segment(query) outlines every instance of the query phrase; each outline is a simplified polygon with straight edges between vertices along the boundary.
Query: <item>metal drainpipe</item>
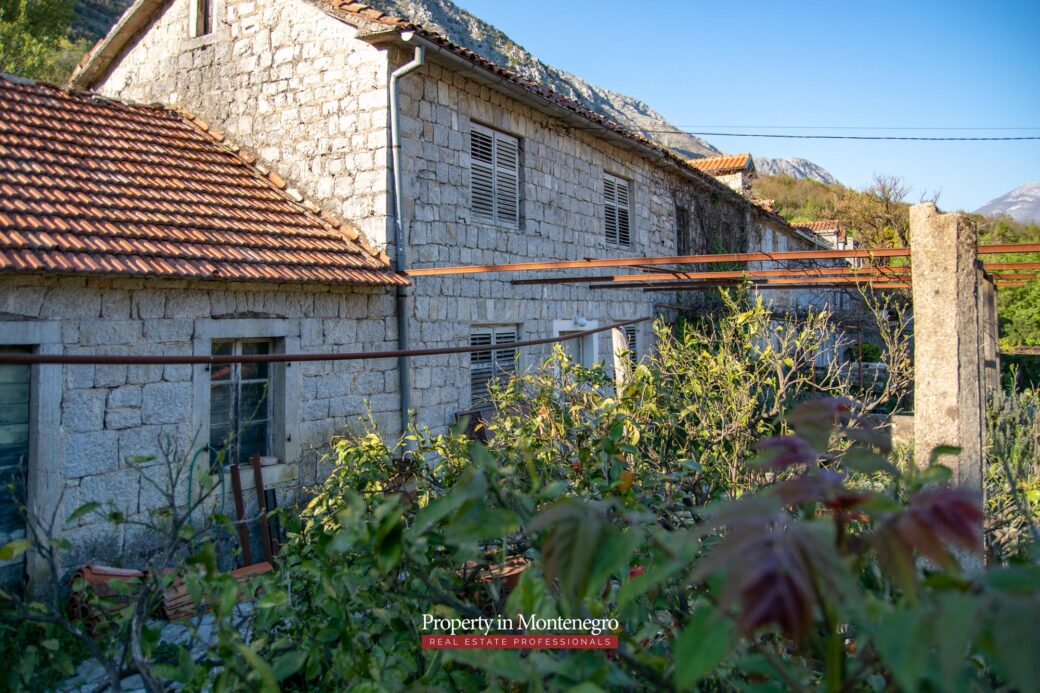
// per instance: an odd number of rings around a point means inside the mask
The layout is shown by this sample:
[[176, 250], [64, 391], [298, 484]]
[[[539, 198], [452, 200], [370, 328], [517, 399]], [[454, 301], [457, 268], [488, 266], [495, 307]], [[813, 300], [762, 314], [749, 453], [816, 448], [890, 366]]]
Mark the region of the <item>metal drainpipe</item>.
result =
[[[416, 46], [412, 61], [394, 70], [390, 78], [390, 115], [392, 166], [393, 174], [395, 266], [398, 272], [407, 269], [403, 213], [403, 174], [401, 160], [398, 83], [400, 78], [424, 65], [426, 52], [422, 46]], [[409, 421], [409, 412], [411, 408], [411, 392], [410, 365], [408, 357], [400, 356], [398, 361], [400, 400], [400, 418], [402, 436], [406, 432]], [[398, 350], [409, 350], [409, 321], [408, 317], [410, 286], [397, 286], [396, 305]], [[408, 31], [401, 35], [406, 42], [414, 36]], [[414, 445], [409, 441], [405, 448], [410, 450]]]

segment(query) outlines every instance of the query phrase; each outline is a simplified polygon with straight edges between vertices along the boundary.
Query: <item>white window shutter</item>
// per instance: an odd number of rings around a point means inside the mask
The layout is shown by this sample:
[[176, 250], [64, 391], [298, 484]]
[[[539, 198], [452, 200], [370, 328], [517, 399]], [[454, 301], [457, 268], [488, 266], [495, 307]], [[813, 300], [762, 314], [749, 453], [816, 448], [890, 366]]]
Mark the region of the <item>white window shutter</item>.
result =
[[471, 346], [487, 346], [489, 349], [471, 353], [471, 401], [474, 406], [489, 400], [489, 384], [494, 381], [505, 381], [515, 370], [517, 349], [513, 347], [494, 349], [490, 347], [513, 344], [518, 341], [518, 330], [515, 326], [489, 327], [474, 328], [471, 334], [470, 342]]
[[617, 206], [617, 189], [613, 178], [605, 175], [603, 184], [604, 186], [604, 208], [606, 240], [608, 244], [618, 244]]
[[519, 148], [517, 139], [500, 133], [495, 133], [495, 188], [496, 214], [498, 223], [510, 226], [517, 226], [519, 217]]
[[631, 246], [630, 219], [630, 190], [628, 181], [618, 179], [616, 182], [617, 200], [618, 228], [618, 244], [624, 246]]
[[604, 173], [604, 206], [605, 236], [608, 244], [629, 247], [631, 243], [631, 223], [630, 218], [631, 198], [630, 183], [623, 179]]
[[471, 208], [474, 220], [508, 226], [517, 227], [519, 223], [519, 195], [520, 173], [519, 141], [515, 138], [474, 123], [471, 128]]
[[494, 136], [490, 131], [474, 126], [471, 133], [471, 210], [475, 220], [493, 222], [495, 217], [494, 204]]

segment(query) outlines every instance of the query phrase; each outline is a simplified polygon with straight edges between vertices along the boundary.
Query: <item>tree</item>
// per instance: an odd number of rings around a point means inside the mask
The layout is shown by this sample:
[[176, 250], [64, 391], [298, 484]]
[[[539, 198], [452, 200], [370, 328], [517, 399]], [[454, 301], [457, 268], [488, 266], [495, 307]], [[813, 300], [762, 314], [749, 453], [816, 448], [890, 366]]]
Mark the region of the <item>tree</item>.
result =
[[837, 199], [834, 214], [838, 221], [854, 232], [861, 246], [868, 247], [909, 247], [909, 207], [905, 201], [910, 188], [901, 178], [890, 175], [875, 174], [872, 182], [861, 195], [844, 195]]
[[0, 0], [0, 71], [46, 81], [64, 81], [80, 56], [87, 49], [86, 41], [74, 43], [66, 36], [73, 17], [73, 0]]

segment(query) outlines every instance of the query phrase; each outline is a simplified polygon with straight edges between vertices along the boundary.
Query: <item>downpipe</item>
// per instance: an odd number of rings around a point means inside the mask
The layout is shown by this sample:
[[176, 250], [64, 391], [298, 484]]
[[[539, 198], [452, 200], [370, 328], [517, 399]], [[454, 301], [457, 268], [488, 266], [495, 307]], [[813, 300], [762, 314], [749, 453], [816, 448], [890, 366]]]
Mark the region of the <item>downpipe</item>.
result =
[[[389, 85], [392, 168], [393, 176], [395, 268], [399, 273], [407, 268], [403, 212], [404, 186], [402, 165], [399, 105], [399, 79], [425, 65], [425, 49], [421, 46], [415, 46], [413, 60], [391, 72]], [[397, 286], [396, 293], [397, 342], [400, 352], [410, 349], [409, 317], [411, 286]], [[410, 420], [411, 394], [410, 362], [408, 356], [399, 356], [398, 361], [400, 404], [400, 419], [402, 436], [406, 433]], [[402, 39], [407, 42], [415, 36], [410, 32], [402, 32]], [[406, 444], [406, 452], [414, 449], [414, 442], [409, 440]]]

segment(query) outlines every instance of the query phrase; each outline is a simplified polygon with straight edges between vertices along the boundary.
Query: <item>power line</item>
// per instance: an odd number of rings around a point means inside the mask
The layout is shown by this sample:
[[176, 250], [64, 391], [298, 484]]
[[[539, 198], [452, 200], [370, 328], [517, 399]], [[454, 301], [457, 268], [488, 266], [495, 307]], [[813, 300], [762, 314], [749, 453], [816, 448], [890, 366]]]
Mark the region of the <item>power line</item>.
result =
[[972, 126], [958, 127], [891, 126], [838, 126], [816, 125], [803, 126], [787, 125], [756, 125], [722, 124], [702, 125], [675, 125], [674, 127], [683, 130], [692, 130], [712, 128], [739, 129], [766, 129], [789, 130], [867, 130], [890, 131], [1011, 131], [1040, 130], [1040, 126], [996, 127], [976, 127]]
[[[742, 133], [693, 131], [679, 130], [684, 134], [699, 136], [722, 137], [746, 137], [792, 139], [811, 139], [889, 141], [1015, 141], [1040, 140], [1040, 136], [1018, 136], [958, 137], [946, 136], [936, 137], [914, 136], [860, 135], [789, 134], [771, 133]], [[637, 130], [642, 133], [676, 134], [675, 130]]]

